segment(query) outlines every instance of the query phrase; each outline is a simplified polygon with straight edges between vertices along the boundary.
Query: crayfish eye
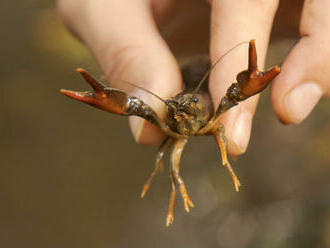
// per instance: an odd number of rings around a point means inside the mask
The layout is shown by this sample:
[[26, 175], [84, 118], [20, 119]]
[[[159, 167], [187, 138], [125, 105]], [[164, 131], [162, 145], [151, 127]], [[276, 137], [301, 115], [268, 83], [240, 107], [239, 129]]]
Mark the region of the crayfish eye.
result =
[[198, 103], [198, 99], [195, 95], [193, 98], [192, 96], [192, 102], [197, 103]]

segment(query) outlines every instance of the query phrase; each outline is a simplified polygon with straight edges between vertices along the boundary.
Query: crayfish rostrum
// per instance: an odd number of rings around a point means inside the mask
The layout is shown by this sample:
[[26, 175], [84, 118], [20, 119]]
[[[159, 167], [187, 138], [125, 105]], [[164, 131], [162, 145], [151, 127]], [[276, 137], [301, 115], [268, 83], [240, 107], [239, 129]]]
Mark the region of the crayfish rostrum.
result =
[[111, 113], [128, 116], [133, 115], [141, 117], [157, 126], [166, 134], [166, 138], [161, 145], [157, 154], [156, 159], [155, 167], [142, 190], [141, 197], [144, 197], [151, 184], [151, 180], [160, 170], [163, 166], [163, 158], [166, 151], [171, 147], [174, 147], [171, 156], [170, 177], [171, 182], [169, 206], [166, 222], [167, 227], [174, 222], [173, 211], [177, 188], [179, 190], [184, 202], [185, 211], [190, 212], [189, 208], [194, 206], [188, 194], [182, 177], [180, 174], [180, 159], [185, 146], [188, 140], [189, 136], [200, 135], [213, 135], [219, 148], [221, 153], [222, 163], [228, 170], [232, 178], [236, 191], [239, 191], [240, 183], [231, 166], [227, 158], [226, 143], [226, 138], [224, 134], [224, 126], [218, 122], [220, 115], [232, 107], [252, 96], [262, 91], [280, 72], [280, 68], [276, 66], [264, 72], [257, 70], [257, 56], [256, 52], [255, 41], [251, 40], [249, 43], [249, 54], [248, 69], [241, 72], [237, 75], [237, 82], [233, 83], [228, 89], [225, 96], [221, 100], [219, 105], [215, 111], [214, 111], [209, 92], [200, 86], [207, 80], [210, 72], [216, 64], [207, 68], [202, 80], [200, 76], [197, 82], [188, 82], [184, 68], [182, 68], [184, 85], [195, 85], [194, 89], [188, 86], [184, 91], [169, 99], [164, 100], [159, 97], [166, 105], [167, 114], [164, 120], [160, 119], [155, 111], [149, 106], [137, 97], [129, 96], [123, 91], [105, 86], [96, 80], [83, 69], [77, 69], [94, 91], [80, 92], [61, 89], [62, 93], [70, 97]]

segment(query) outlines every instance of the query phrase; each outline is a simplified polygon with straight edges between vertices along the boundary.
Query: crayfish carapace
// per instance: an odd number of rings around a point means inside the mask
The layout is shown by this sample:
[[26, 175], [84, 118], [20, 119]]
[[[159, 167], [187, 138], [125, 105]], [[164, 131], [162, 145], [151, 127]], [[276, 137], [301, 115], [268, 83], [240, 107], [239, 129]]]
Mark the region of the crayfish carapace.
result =
[[[118, 89], [107, 87], [102, 84], [89, 75], [84, 69], [77, 69], [94, 91], [81, 92], [66, 90], [61, 90], [62, 93], [70, 97], [111, 113], [128, 116], [133, 115], [141, 117], [159, 127], [167, 136], [161, 145], [157, 154], [156, 159], [155, 167], [143, 188], [141, 196], [143, 198], [150, 186], [152, 178], [160, 171], [163, 166], [163, 158], [166, 151], [171, 147], [174, 147], [171, 155], [170, 178], [171, 184], [169, 206], [166, 222], [167, 227], [174, 222], [173, 211], [177, 188], [179, 190], [184, 202], [185, 211], [190, 212], [189, 208], [194, 206], [187, 192], [183, 179], [180, 174], [180, 159], [185, 146], [188, 140], [189, 136], [200, 135], [213, 135], [219, 148], [221, 153], [222, 163], [228, 170], [232, 178], [236, 191], [239, 191], [240, 183], [231, 166], [227, 158], [226, 143], [226, 138], [224, 134], [224, 126], [218, 122], [220, 115], [232, 107], [252, 96], [262, 91], [280, 72], [280, 68], [276, 66], [264, 72], [257, 70], [257, 57], [254, 39], [249, 42], [249, 54], [248, 69], [241, 72], [237, 75], [237, 82], [233, 83], [228, 89], [225, 96], [221, 100], [218, 108], [214, 111], [209, 93], [200, 87], [208, 78], [210, 71], [214, 68], [215, 64], [207, 70], [202, 79], [194, 89], [187, 89], [168, 100], [164, 100], [157, 96], [161, 100], [166, 104], [167, 115], [165, 120], [160, 119], [155, 111], [149, 106], [137, 97], [129, 96], [124, 92]], [[185, 83], [185, 76], [183, 73], [183, 80]]]

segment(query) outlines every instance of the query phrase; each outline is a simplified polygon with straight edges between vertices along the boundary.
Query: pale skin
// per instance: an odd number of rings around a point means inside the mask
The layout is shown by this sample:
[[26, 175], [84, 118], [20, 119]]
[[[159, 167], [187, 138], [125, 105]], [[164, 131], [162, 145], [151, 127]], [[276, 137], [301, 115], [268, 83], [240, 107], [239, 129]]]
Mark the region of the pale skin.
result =
[[[181, 91], [182, 87], [181, 77], [178, 64], [157, 29], [156, 23], [169, 9], [172, 5], [173, 0], [136, 0], [132, 1], [114, 0], [58, 0], [58, 6], [62, 17], [65, 23], [79, 39], [83, 41], [92, 52], [100, 65], [111, 87], [124, 88], [113, 79], [117, 78], [136, 83], [150, 90], [163, 98], [167, 99]], [[329, 95], [330, 77], [330, 8], [330, 0], [306, 0], [303, 9], [300, 25], [301, 39], [293, 48], [282, 64], [282, 71], [272, 84], [271, 93], [273, 109], [280, 120], [286, 124], [298, 124], [307, 118], [322, 96]], [[272, 24], [279, 2], [275, 0], [214, 0], [209, 2], [211, 7], [211, 23], [210, 54], [211, 61], [215, 62], [219, 57], [232, 47], [241, 42], [257, 39], [258, 61], [261, 70], [265, 59]], [[228, 153], [234, 155], [240, 155], [246, 151], [250, 137], [252, 121], [258, 100], [258, 96], [254, 96], [224, 114], [220, 119], [226, 128], [226, 135], [228, 142]], [[228, 87], [235, 79], [236, 74], [246, 68], [247, 48], [239, 48], [211, 73], [209, 88], [216, 108]], [[130, 124], [133, 135], [138, 143], [147, 144], [159, 143], [164, 137], [159, 129], [142, 119], [135, 117], [130, 117]], [[131, 93], [148, 102], [149, 95], [130, 89]], [[156, 101], [151, 106], [160, 114], [164, 109], [162, 102]]]

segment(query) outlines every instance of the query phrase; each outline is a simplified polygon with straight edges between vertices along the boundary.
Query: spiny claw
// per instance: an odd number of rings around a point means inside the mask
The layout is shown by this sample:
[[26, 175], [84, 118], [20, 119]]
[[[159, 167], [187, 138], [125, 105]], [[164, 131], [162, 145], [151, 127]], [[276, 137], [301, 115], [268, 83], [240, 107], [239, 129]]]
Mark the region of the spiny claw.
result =
[[81, 75], [86, 81], [93, 89], [96, 92], [104, 92], [106, 87], [102, 84], [99, 82], [94, 78], [85, 70], [81, 68], [77, 68], [76, 71], [80, 73]]
[[280, 72], [280, 67], [276, 66], [265, 72], [262, 72], [257, 70], [251, 71], [247, 70], [242, 72], [237, 75], [237, 80], [240, 92], [245, 98], [248, 97], [252, 96], [259, 93], [265, 89], [271, 82]]
[[280, 73], [280, 67], [276, 66], [264, 72], [259, 71], [257, 65], [257, 54], [255, 44], [255, 40], [251, 40], [249, 44], [249, 61], [248, 70], [243, 71], [237, 75], [237, 80], [239, 87], [241, 95], [242, 93], [246, 97], [252, 96], [260, 92], [265, 89], [270, 82]]
[[120, 90], [112, 88], [107, 87], [102, 84], [95, 79], [86, 71], [80, 68], [77, 70], [91, 87], [93, 88], [94, 92], [89, 91], [83, 92], [74, 91], [62, 89], [61, 88], [60, 92], [69, 97], [74, 99], [85, 103], [100, 109], [116, 114], [127, 115], [126, 110], [128, 98], [126, 93]]
[[74, 91], [64, 89], [60, 89], [60, 92], [65, 95], [76, 100], [87, 103], [87, 104], [91, 104], [91, 105], [95, 102], [95, 98], [93, 97], [93, 93], [88, 91], [84, 92]]
[[141, 117], [155, 125], [159, 127], [167, 134], [174, 137], [182, 137], [176, 133], [171, 130], [160, 121], [157, 115], [152, 108], [145, 103], [141, 100], [133, 96], [129, 96], [124, 92], [118, 89], [107, 87], [102, 84], [95, 79], [86, 71], [80, 68], [77, 70], [91, 87], [93, 88], [94, 92], [86, 91], [88, 92], [80, 92], [61, 89], [60, 91], [65, 95], [76, 100], [83, 102], [100, 109], [108, 112], [120, 115], [133, 115]]
[[249, 41], [249, 60], [248, 69], [238, 73], [236, 78], [237, 82], [232, 84], [227, 90], [226, 95], [222, 98], [218, 107], [215, 113], [214, 120], [211, 124], [207, 125], [199, 133], [206, 133], [211, 129], [213, 124], [218, 122], [220, 115], [227, 111], [234, 106], [250, 97], [263, 91], [280, 72], [280, 67], [276, 66], [264, 72], [258, 70], [257, 63], [257, 54], [254, 40]]

